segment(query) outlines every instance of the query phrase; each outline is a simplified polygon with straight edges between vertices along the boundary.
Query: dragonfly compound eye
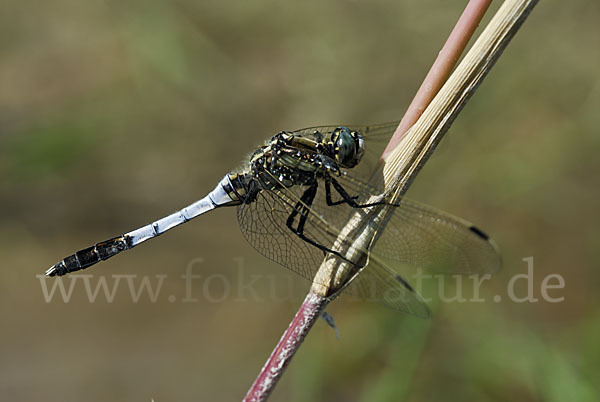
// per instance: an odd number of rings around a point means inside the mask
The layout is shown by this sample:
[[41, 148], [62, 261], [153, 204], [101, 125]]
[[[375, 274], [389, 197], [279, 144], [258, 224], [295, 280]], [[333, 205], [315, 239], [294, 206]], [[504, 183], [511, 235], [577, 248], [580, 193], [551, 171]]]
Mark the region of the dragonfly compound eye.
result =
[[336, 160], [342, 167], [351, 168], [358, 164], [364, 152], [364, 139], [355, 131], [351, 131], [346, 127], [338, 127], [332, 134], [331, 139], [333, 146], [334, 156]]

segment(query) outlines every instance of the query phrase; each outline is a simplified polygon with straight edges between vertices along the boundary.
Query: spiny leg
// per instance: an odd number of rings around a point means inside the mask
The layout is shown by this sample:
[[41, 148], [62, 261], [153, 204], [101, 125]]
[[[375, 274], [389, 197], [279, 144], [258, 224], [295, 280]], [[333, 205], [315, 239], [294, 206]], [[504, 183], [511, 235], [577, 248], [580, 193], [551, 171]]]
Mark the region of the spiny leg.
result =
[[[326, 190], [326, 201], [329, 206], [337, 205], [343, 203], [345, 203], [354, 208], [365, 208], [374, 206], [379, 205], [383, 205], [388, 204], [383, 201], [371, 203], [362, 204], [358, 204], [355, 200], [359, 196], [352, 197], [348, 194], [346, 190], [332, 177], [328, 177], [325, 182]], [[331, 197], [331, 193], [329, 187], [330, 182], [342, 198], [340, 201], [332, 202]]]
[[[316, 196], [318, 185], [316, 182], [315, 184], [311, 186], [304, 192], [299, 201], [295, 205], [286, 222], [286, 226], [295, 234], [304, 241], [318, 248], [324, 252], [333, 254], [342, 259], [351, 263], [352, 262], [336, 251], [326, 247], [319, 243], [307, 237], [304, 233], [304, 227], [313, 202]], [[296, 228], [293, 227], [293, 221], [298, 214], [300, 214], [299, 220]]]
[[[325, 180], [325, 188], [326, 202], [328, 206], [332, 206], [339, 205], [344, 203], [348, 202], [343, 198], [337, 201], [332, 201], [331, 192], [331, 185], [329, 180]], [[358, 196], [353, 196], [355, 197], [350, 197], [354, 200], [358, 198]]]
[[[317, 192], [318, 185], [316, 183], [308, 188], [307, 188], [299, 200], [294, 207], [288, 218], [286, 223], [287, 227], [304, 240], [312, 244], [315, 243], [304, 235], [304, 227], [311, 207]], [[301, 214], [296, 228], [293, 227], [293, 221], [298, 214]]]
[[[307, 189], [303, 194], [298, 202], [297, 202], [289, 216], [286, 222], [287, 227], [291, 229], [295, 233], [299, 230], [301, 222], [299, 222], [297, 230], [292, 227], [294, 219], [300, 211], [302, 217], [301, 211], [303, 211], [308, 207], [312, 206], [312, 202], [313, 202], [316, 195], [317, 189], [317, 184], [314, 184]], [[304, 222], [302, 222], [302, 229], [304, 225]]]

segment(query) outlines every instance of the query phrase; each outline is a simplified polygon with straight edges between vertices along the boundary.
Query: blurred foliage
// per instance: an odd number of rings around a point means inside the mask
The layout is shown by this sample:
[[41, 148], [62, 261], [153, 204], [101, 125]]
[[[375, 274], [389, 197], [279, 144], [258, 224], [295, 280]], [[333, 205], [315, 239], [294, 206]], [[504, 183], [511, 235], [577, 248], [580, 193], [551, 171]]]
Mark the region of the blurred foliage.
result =
[[[123, 289], [111, 304], [103, 299], [90, 304], [81, 290], [75, 291], [71, 303], [45, 302], [36, 275], [67, 254], [110, 236], [135, 228], [205, 195], [226, 172], [232, 171], [255, 146], [278, 130], [321, 124], [350, 123], [368, 124], [398, 119], [463, 8], [465, 1], [347, 1], [283, 3], [269, 0], [230, 2], [180, 0], [77, 2], [65, 0], [32, 3], [9, 0], [2, 3], [0, 17], [0, 250], [2, 258], [1, 315], [3, 319], [0, 394], [11, 401], [152, 400], [240, 400], [299, 304], [307, 285], [298, 279], [294, 301], [273, 301], [273, 283], [261, 281], [255, 296], [226, 298], [222, 302], [170, 303], [165, 296], [153, 304], [145, 296], [134, 304]], [[599, 400], [600, 352], [596, 336], [600, 333], [598, 232], [600, 91], [599, 3], [594, 0], [541, 2], [473, 97], [408, 195], [477, 223], [499, 241], [505, 262], [503, 271], [481, 286], [484, 303], [435, 303], [431, 322], [403, 316], [374, 305], [339, 301], [330, 307], [343, 337], [338, 341], [327, 325], [317, 324], [273, 395], [271, 400], [386, 401], [528, 401]], [[257, 275], [279, 281], [285, 290], [289, 273], [256, 254], [238, 232], [234, 210], [219, 210], [97, 268], [93, 275], [167, 275], [161, 293], [185, 295], [184, 269], [197, 256], [204, 259], [193, 271], [205, 277], [216, 273], [231, 278], [233, 288]], [[564, 302], [511, 303], [505, 296], [510, 277], [527, 269], [522, 259], [534, 255], [536, 298], [545, 275], [560, 273], [567, 287], [550, 292]], [[519, 282], [516, 293], [523, 295], [527, 287]], [[240, 271], [234, 257], [244, 258]]]

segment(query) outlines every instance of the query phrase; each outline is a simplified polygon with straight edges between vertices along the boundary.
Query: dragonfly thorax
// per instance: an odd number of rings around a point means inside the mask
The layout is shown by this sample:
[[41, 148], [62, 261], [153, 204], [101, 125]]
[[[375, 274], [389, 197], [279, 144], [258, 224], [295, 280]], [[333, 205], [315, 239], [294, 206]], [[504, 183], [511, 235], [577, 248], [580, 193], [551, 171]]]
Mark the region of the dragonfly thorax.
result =
[[263, 178], [271, 177], [281, 182], [284, 186], [289, 187], [295, 185], [309, 185], [317, 179], [329, 174], [339, 174], [339, 167], [335, 160], [328, 156], [324, 150], [323, 144], [304, 138], [284, 133], [279, 133], [268, 144], [255, 152], [251, 157], [250, 166], [251, 171], [255, 176]]
[[253, 202], [258, 192], [265, 190], [269, 191], [279, 188], [289, 188], [295, 186], [315, 186], [318, 180], [341, 176], [341, 168], [352, 168], [359, 163], [364, 152], [364, 143], [363, 138], [358, 132], [350, 130], [346, 127], [340, 126], [325, 135], [316, 130], [309, 134], [299, 134], [292, 132], [280, 132], [253, 153], [250, 158], [248, 170], [232, 181], [240, 199], [245, 203]]

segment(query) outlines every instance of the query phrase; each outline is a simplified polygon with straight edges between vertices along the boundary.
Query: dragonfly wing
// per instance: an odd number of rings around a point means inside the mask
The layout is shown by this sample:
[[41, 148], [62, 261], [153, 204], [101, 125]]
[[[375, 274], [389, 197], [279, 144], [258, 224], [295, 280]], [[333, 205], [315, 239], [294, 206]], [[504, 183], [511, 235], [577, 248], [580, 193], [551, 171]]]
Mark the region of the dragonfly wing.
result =
[[398, 206], [394, 208], [392, 217], [376, 242], [373, 248], [373, 252], [391, 263], [398, 263], [402, 266], [410, 266], [421, 269], [425, 272], [431, 272], [455, 274], [491, 274], [499, 270], [501, 265], [501, 259], [496, 245], [485, 233], [470, 223], [464, 220], [409, 199], [403, 198]]
[[[469, 222], [437, 209], [407, 198], [402, 198], [397, 206], [393, 207], [391, 217], [370, 251], [384, 259], [389, 266], [408, 267], [417, 268], [427, 272], [458, 274], [492, 274], [500, 269], [501, 259], [497, 245], [481, 230]], [[378, 194], [383, 191], [345, 171], [338, 181], [350, 194], [357, 194], [359, 202], [367, 202], [371, 194]]]
[[347, 127], [353, 131], [357, 131], [363, 138], [368, 139], [385, 138], [389, 139], [399, 125], [399, 121], [365, 126], [355, 125], [347, 125], [341, 124], [335, 125], [317, 126], [305, 128], [298, 130], [292, 131], [293, 134], [312, 138], [317, 131], [323, 135], [331, 134], [335, 129], [341, 126]]
[[[264, 190], [259, 193], [255, 201], [240, 206], [238, 214], [239, 223], [243, 234], [253, 247], [263, 255], [306, 278], [312, 281], [325, 256], [323, 251], [303, 240], [284, 224], [295, 209], [303, 191], [302, 187], [285, 188], [285, 187], [269, 191]], [[369, 263], [344, 292], [372, 301], [383, 303], [394, 309], [422, 317], [429, 317], [429, 310], [411, 286], [381, 260], [372, 255]], [[332, 248], [334, 243], [339, 236], [340, 230], [331, 222], [345, 223], [351, 213], [358, 211], [344, 204], [332, 206], [326, 204], [321, 186], [307, 216], [303, 234], [310, 239], [328, 248]]]
[[[259, 192], [255, 201], [240, 206], [238, 210], [238, 219], [242, 233], [249, 243], [264, 256], [295, 272], [308, 280], [312, 280], [325, 256], [323, 251], [303, 240], [286, 225], [288, 218], [292, 214], [304, 188], [297, 186], [293, 189], [277, 190], [264, 190]], [[315, 224], [315, 213], [314, 206], [310, 211], [304, 227], [304, 235], [314, 241], [327, 247], [331, 247], [335, 238], [335, 232], [330, 227], [327, 231], [322, 225]], [[299, 219], [297, 215], [295, 222]]]
[[417, 292], [404, 278], [382, 262], [371, 255], [369, 262], [349, 285], [344, 291], [344, 295], [382, 304], [393, 309], [424, 318], [429, 318], [431, 314], [429, 309], [421, 297]]

